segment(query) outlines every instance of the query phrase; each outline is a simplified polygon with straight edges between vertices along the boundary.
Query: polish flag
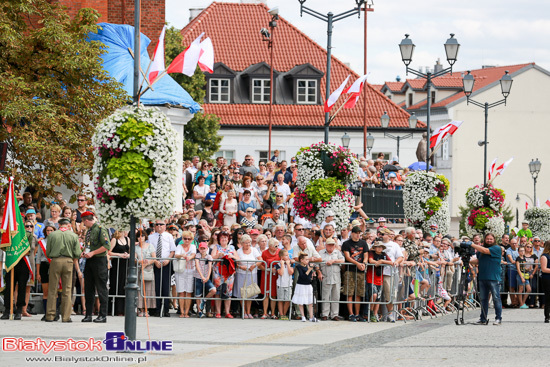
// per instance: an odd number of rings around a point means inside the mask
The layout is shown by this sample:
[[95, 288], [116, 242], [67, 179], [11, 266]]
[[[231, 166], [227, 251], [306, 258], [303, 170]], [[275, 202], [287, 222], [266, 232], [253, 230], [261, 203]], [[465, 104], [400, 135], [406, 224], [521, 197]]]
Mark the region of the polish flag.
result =
[[550, 207], [550, 199], [547, 199], [545, 203]]
[[430, 148], [434, 148], [446, 137], [454, 134], [456, 130], [460, 127], [463, 121], [454, 121], [442, 126], [435, 131], [430, 138]]
[[488, 174], [488, 178], [490, 182], [491, 181], [492, 173], [494, 172], [495, 166], [498, 158], [499, 157], [495, 158], [491, 164]]
[[536, 202], [536, 207], [540, 208], [540, 201], [538, 198]]
[[148, 78], [149, 78], [149, 83], [151, 83], [157, 78], [158, 74], [165, 70], [164, 46], [164, 42], [165, 32], [166, 26], [164, 26], [162, 30], [156, 47], [153, 56], [153, 62], [151, 63], [151, 67]]
[[188, 76], [193, 76], [201, 54], [201, 49], [200, 40], [204, 34], [204, 32], [192, 42], [187, 49], [186, 49], [175, 58], [167, 69], [167, 73], [182, 73]]
[[496, 172], [495, 177], [502, 174], [506, 169], [511, 162], [513, 161], [514, 157], [512, 157], [507, 161], [502, 164], [496, 168]]
[[212, 42], [209, 36], [205, 40], [200, 43], [201, 49], [198, 64], [201, 70], [205, 72], [213, 73], [214, 61], [214, 51]]
[[350, 75], [348, 75], [346, 79], [344, 81], [329, 97], [325, 102], [324, 105], [324, 111], [325, 113], [330, 112], [334, 105], [337, 101], [342, 93], [350, 77]]
[[357, 79], [351, 86], [344, 91], [344, 93], [351, 94], [351, 95], [348, 100], [344, 106], [344, 108], [349, 109], [353, 108], [356, 104], [358, 100], [363, 87], [364, 83], [367, 78], [368, 74], [366, 74]]

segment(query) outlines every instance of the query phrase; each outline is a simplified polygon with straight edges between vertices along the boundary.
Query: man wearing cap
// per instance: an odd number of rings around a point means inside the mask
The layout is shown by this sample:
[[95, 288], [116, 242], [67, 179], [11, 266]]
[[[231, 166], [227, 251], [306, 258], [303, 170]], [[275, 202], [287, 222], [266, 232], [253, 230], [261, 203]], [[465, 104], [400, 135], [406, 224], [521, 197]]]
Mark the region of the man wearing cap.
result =
[[[318, 278], [321, 283], [322, 301], [321, 319], [327, 321], [329, 318], [335, 321], [339, 321], [343, 319], [338, 315], [339, 311], [340, 290], [341, 284], [340, 266], [344, 261], [344, 257], [340, 251], [336, 247], [336, 241], [332, 238], [327, 238], [325, 242], [326, 248], [320, 251], [319, 254], [323, 262], [317, 272]], [[335, 303], [330, 303], [329, 301], [333, 301]]]
[[48, 291], [47, 308], [45, 322], [53, 322], [56, 314], [57, 292], [57, 286], [60, 278], [62, 285], [61, 306], [60, 310], [62, 322], [73, 322], [70, 318], [71, 312], [71, 296], [73, 267], [78, 265], [78, 260], [81, 254], [81, 250], [78, 236], [70, 230], [70, 218], [62, 218], [58, 220], [59, 226], [59, 230], [52, 232], [48, 237], [46, 252], [46, 256], [51, 260], [49, 271], [49, 275], [51, 286]]
[[44, 224], [42, 223], [38, 223], [36, 219], [36, 210], [33, 208], [29, 208], [26, 212], [26, 220], [32, 222], [34, 225], [34, 233], [36, 237], [38, 240], [44, 238], [43, 229], [44, 228]]
[[92, 313], [94, 308], [96, 290], [99, 300], [100, 305], [99, 316], [93, 322], [102, 323], [106, 323], [108, 297], [107, 284], [108, 275], [107, 256], [107, 251], [110, 250], [110, 241], [107, 229], [100, 226], [96, 221], [94, 214], [89, 211], [85, 211], [81, 216], [83, 225], [88, 229], [85, 238], [85, 249], [82, 255], [86, 260], [86, 264], [84, 272], [86, 311], [86, 316], [80, 321], [85, 322], [92, 322]]
[[[404, 261], [403, 254], [399, 245], [389, 239], [393, 232], [386, 228], [382, 228], [379, 232], [382, 236], [382, 242], [386, 248], [384, 251], [394, 267], [400, 265]], [[389, 302], [386, 306], [388, 313], [388, 321], [395, 322], [395, 318], [392, 313], [393, 309], [393, 305], [391, 297], [393, 291], [391, 287], [392, 283], [391, 280], [393, 268], [388, 266], [383, 268], [383, 287], [382, 291], [384, 298], [384, 302]]]
[[358, 225], [351, 229], [351, 238], [346, 241], [342, 245], [342, 251], [346, 261], [352, 265], [346, 265], [344, 276], [343, 293], [347, 296], [349, 316], [349, 321], [355, 322], [358, 321], [365, 321], [360, 314], [360, 310], [361, 304], [355, 302], [355, 313], [354, 313], [352, 301], [359, 302], [365, 295], [365, 285], [366, 279], [365, 277], [366, 263], [368, 259], [365, 255], [368, 251], [368, 246], [366, 242], [361, 239], [361, 229]]
[[517, 233], [517, 234], [519, 238], [523, 237], [527, 237], [529, 239], [533, 237], [532, 231], [529, 228], [529, 221], [525, 220], [523, 221], [522, 222], [522, 229], [520, 229]]

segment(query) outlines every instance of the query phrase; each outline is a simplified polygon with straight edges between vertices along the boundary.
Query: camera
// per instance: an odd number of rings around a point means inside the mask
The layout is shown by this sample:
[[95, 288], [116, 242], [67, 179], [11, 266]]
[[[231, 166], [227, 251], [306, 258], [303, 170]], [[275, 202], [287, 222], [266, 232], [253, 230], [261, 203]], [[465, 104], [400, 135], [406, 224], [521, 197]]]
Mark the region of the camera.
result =
[[457, 246], [455, 246], [455, 251], [461, 258], [464, 263], [469, 263], [470, 258], [474, 255], [475, 255], [475, 250], [472, 246], [472, 242], [470, 241], [463, 241]]

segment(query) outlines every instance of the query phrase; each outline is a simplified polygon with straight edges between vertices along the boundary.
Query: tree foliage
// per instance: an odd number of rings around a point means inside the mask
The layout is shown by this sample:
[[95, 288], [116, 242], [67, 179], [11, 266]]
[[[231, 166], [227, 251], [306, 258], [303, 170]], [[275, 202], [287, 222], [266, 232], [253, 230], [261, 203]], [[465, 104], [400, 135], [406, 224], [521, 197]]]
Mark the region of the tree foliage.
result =
[[[218, 133], [220, 125], [218, 116], [212, 114], [205, 114], [198, 111], [185, 127], [184, 138], [184, 159], [190, 159], [196, 155], [203, 159], [211, 158], [219, 149], [222, 138]], [[189, 77], [183, 74], [171, 74], [171, 77], [177, 81], [191, 96], [194, 100], [200, 103], [205, 99], [205, 91], [206, 81], [203, 73], [198, 67], [193, 76]], [[182, 43], [182, 37], [179, 30], [173, 27], [166, 29], [165, 40], [165, 57], [167, 65], [180, 53], [184, 50]]]
[[86, 42], [87, 34], [98, 31], [97, 21], [100, 15], [93, 9], [82, 9], [72, 20], [58, 3], [45, 0], [11, 0], [2, 2], [0, 7], [0, 116], [2, 123], [0, 130], [0, 141], [8, 142], [9, 158], [6, 164], [6, 170], [16, 169], [16, 180], [22, 185], [31, 185], [46, 195], [51, 195], [56, 186], [64, 185], [75, 191], [82, 189], [82, 174], [90, 174], [93, 163], [91, 140], [95, 125], [129, 100], [119, 84], [104, 71], [99, 56], [106, 51], [100, 42]]

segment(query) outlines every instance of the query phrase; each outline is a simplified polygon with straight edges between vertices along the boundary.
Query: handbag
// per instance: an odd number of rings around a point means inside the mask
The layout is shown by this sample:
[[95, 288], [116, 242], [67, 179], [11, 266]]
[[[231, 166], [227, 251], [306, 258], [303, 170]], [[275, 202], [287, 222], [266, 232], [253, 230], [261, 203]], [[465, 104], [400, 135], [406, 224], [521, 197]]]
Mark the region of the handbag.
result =
[[251, 285], [241, 287], [240, 292], [241, 290], [241, 297], [244, 298], [252, 298], [260, 294], [262, 292], [257, 284], [258, 283], [253, 282], [252, 275], [252, 273], [248, 273], [250, 274]]
[[147, 281], [151, 281], [154, 280], [154, 275], [153, 266], [151, 265], [147, 265], [149, 266], [144, 267], [142, 271], [142, 274], [143, 280]]
[[173, 260], [173, 269], [175, 273], [181, 273], [185, 271], [186, 267], [186, 262], [188, 262], [184, 259], [175, 259], [177, 260]]

